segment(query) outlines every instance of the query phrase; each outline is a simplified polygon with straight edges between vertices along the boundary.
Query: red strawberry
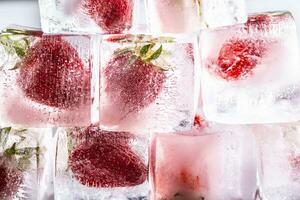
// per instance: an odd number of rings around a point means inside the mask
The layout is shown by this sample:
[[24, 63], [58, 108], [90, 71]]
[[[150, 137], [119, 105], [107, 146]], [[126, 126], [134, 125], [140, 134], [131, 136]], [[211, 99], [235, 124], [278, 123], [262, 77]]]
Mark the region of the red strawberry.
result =
[[1, 179], [0, 180], [0, 198], [4, 200], [12, 200], [18, 191], [23, 181], [23, 175], [21, 171], [16, 168], [13, 164], [11, 160], [2, 155], [1, 157], [0, 155], [0, 175]]
[[69, 157], [69, 165], [76, 179], [82, 184], [91, 187], [128, 187], [141, 184], [147, 179], [147, 169], [141, 158], [129, 147], [127, 139], [134, 136], [128, 134], [128, 138], [124, 140], [125, 133], [120, 133], [122, 138], [118, 138], [118, 133], [115, 132], [111, 135], [98, 129], [98, 133], [94, 130], [90, 131], [89, 128], [85, 131], [94, 136], [88, 139], [87, 138], [73, 149]]
[[20, 65], [20, 73], [17, 80], [19, 86], [27, 97], [39, 103], [58, 108], [67, 109], [78, 106], [82, 104], [87, 103], [87, 99], [84, 97], [89, 97], [90, 85], [90, 74], [89, 70], [86, 70], [82, 61], [79, 56], [77, 51], [69, 43], [59, 36], [44, 36], [28, 50]]
[[113, 35], [107, 38], [106, 41], [109, 42], [119, 42], [123, 40], [129, 39], [129, 40], [133, 37], [135, 36], [128, 34], [119, 34], [117, 35]]
[[258, 14], [260, 15], [255, 15], [249, 16], [247, 21], [245, 25], [246, 30], [253, 29], [255, 29], [261, 31], [265, 28], [263, 27], [268, 27], [270, 25], [272, 17], [266, 14]]
[[298, 170], [300, 170], [300, 155], [296, 155], [295, 153], [292, 153], [289, 158], [291, 166], [295, 169]]
[[248, 20], [245, 25], [245, 30], [262, 31], [270, 31], [272, 24], [277, 24], [281, 21], [285, 20], [291, 17], [292, 16], [288, 13], [283, 14], [281, 13], [279, 14], [275, 12], [273, 13], [265, 13], [254, 15], [249, 16], [248, 19]]
[[[139, 111], [154, 102], [162, 90], [166, 77], [165, 72], [159, 67], [148, 61], [157, 58], [160, 54], [162, 50], [162, 45], [148, 60], [143, 58], [143, 56], [136, 56], [133, 51], [127, 51], [120, 53], [116, 53], [111, 59], [108, 63], [106, 67], [104, 72], [104, 76], [106, 81], [105, 91], [113, 105], [117, 106], [120, 112], [119, 114], [122, 118], [131, 113]], [[146, 45], [141, 49], [149, 48], [153, 48]]]
[[125, 29], [129, 29], [132, 25], [133, 5], [133, 0], [83, 0], [83, 8], [92, 19], [107, 33], [113, 33], [115, 34], [123, 32]]
[[185, 49], [189, 59], [191, 59], [194, 64], [194, 48], [192, 43], [189, 43], [185, 45]]
[[189, 173], [186, 169], [182, 169], [180, 172], [179, 178], [179, 182], [182, 186], [182, 187], [187, 189], [188, 190], [195, 191], [199, 190], [200, 186], [200, 177], [198, 176], [193, 175]]
[[82, 130], [82, 129], [75, 130], [71, 132], [71, 137], [75, 138], [80, 141], [93, 140], [93, 141], [102, 142], [111, 142], [115, 144], [129, 145], [128, 144], [128, 142], [133, 139], [134, 139], [134, 135], [130, 134], [127, 132], [113, 132], [102, 130], [100, 129], [98, 125], [92, 125], [88, 127]]
[[236, 80], [246, 78], [252, 71], [261, 60], [265, 53], [266, 49], [266, 42], [262, 40], [258, 39], [233, 39], [223, 44], [219, 54], [217, 61], [216, 60], [217, 68], [215, 70], [223, 79], [228, 80]]
[[204, 121], [200, 115], [196, 115], [194, 119], [194, 126], [199, 127], [200, 127], [204, 126], [203, 122], [204, 124]]

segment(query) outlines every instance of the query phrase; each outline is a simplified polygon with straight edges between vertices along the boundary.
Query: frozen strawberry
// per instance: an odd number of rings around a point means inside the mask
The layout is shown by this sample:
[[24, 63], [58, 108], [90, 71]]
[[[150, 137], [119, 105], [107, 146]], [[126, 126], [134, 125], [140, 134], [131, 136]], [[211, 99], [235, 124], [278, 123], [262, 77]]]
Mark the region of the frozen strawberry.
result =
[[6, 200], [13, 199], [13, 197], [18, 191], [23, 181], [23, 177], [22, 172], [15, 167], [9, 159], [8, 160], [4, 155], [0, 156], [0, 175], [1, 179], [0, 180], [0, 198]]
[[182, 188], [185, 188], [187, 190], [195, 191], [199, 190], [200, 186], [200, 178], [201, 177], [190, 174], [187, 170], [183, 169], [182, 169], [179, 176], [179, 183], [181, 184]]
[[[26, 194], [28, 188], [24, 187], [23, 183], [25, 182], [24, 179], [25, 179], [24, 172], [29, 171], [34, 172], [32, 167], [32, 161], [36, 162], [40, 152], [39, 146], [33, 147], [32, 146], [28, 147], [27, 144], [29, 138], [26, 138], [28, 133], [25, 129], [13, 129], [10, 127], [0, 128], [0, 144], [1, 148], [0, 161], [0, 177], [1, 175], [0, 184], [0, 199], [7, 200], [19, 199], [23, 199]], [[11, 145], [12, 140], [15, 142]], [[34, 163], [35, 167], [37, 163]]]
[[71, 137], [75, 138], [80, 141], [84, 141], [91, 140], [104, 143], [104, 142], [108, 142], [116, 144], [121, 144], [126, 146], [131, 139], [134, 139], [134, 135], [131, 134], [127, 132], [114, 132], [102, 130], [98, 127], [100, 126], [96, 124], [83, 129], [73, 130], [71, 133]]
[[191, 59], [194, 64], [194, 49], [193, 44], [189, 43], [185, 45], [185, 49], [189, 59]]
[[133, 0], [83, 0], [83, 8], [87, 14], [91, 16], [91, 17], [95, 22], [97, 24], [107, 33], [115, 34], [123, 32], [125, 29], [129, 29], [132, 25], [133, 5]]
[[259, 14], [261, 15], [257, 15], [249, 16], [245, 26], [246, 31], [247, 30], [254, 29], [258, 30], [262, 30], [265, 28], [263, 27], [268, 27], [271, 22], [272, 17], [268, 15], [264, 14]]
[[9, 159], [8, 159], [4, 155], [0, 156], [0, 178], [1, 176], [0, 183], [0, 198], [6, 200], [11, 200], [15, 196], [19, 189], [23, 181], [23, 176], [21, 171], [17, 169], [13, 162]]
[[119, 34], [117, 35], [113, 35], [107, 38], [106, 41], [111, 42], [121, 42], [123, 40], [129, 39], [134, 36], [130, 34]]
[[[147, 178], [147, 169], [141, 158], [131, 149], [127, 142], [127, 139], [123, 140], [126, 133], [121, 133], [121, 138], [117, 138], [117, 133], [112, 133], [112, 136], [107, 132], [99, 130], [96, 132], [88, 130], [89, 134], [93, 135], [92, 137], [81, 142], [72, 150], [69, 159], [69, 165], [75, 178], [82, 184], [91, 187], [128, 187], [138, 185], [144, 182]], [[133, 137], [130, 133], [127, 137]]]
[[294, 153], [289, 157], [290, 159], [290, 163], [293, 168], [297, 170], [300, 170], [300, 155], [295, 155], [295, 153]]
[[266, 32], [270, 31], [272, 24], [278, 24], [278, 22], [285, 20], [288, 18], [290, 18], [290, 14], [289, 13], [283, 14], [277, 14], [275, 11], [274, 13], [262, 14], [257, 15], [253, 15], [249, 16], [247, 21], [245, 25], [245, 30], [250, 31], [250, 30], [255, 31], [266, 31]]
[[199, 127], [200, 127], [204, 126], [204, 122], [203, 118], [199, 115], [196, 115], [194, 119], [194, 126]]
[[163, 88], [166, 77], [165, 71], [160, 67], [155, 65], [151, 62], [159, 57], [162, 51], [162, 45], [157, 51], [152, 51], [153, 44], [143, 46], [138, 52], [138, 56], [133, 50], [123, 49], [115, 53], [108, 63], [104, 71], [104, 75], [106, 82], [105, 91], [112, 103], [117, 106], [120, 113], [121, 118], [131, 113], [134, 113], [144, 108], [153, 103], [161, 92]]
[[223, 44], [216, 62], [217, 66], [215, 70], [217, 74], [226, 80], [237, 80], [245, 78], [250, 75], [252, 71], [261, 60], [266, 50], [266, 42], [262, 40], [258, 39], [233, 39]]
[[88, 100], [90, 88], [90, 70], [85, 69], [83, 61], [80, 58], [77, 51], [69, 43], [59, 36], [43, 36], [40, 40], [27, 50], [23, 59], [19, 66], [20, 70], [18, 78], [18, 85], [23, 91], [26, 97], [30, 98], [32, 100], [42, 104], [63, 109], [67, 109], [78, 106], [82, 104], [86, 104]]

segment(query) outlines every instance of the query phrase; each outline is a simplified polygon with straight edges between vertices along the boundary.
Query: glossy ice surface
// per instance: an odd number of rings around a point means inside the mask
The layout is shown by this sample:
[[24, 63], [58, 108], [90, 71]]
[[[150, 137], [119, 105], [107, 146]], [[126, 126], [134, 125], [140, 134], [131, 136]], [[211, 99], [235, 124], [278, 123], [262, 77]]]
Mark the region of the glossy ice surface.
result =
[[0, 190], [0, 198], [3, 199], [37, 199], [42, 197], [41, 188], [45, 171], [45, 155], [48, 150], [47, 143], [51, 137], [51, 133], [50, 129], [26, 129], [5, 127], [0, 129], [0, 135], [1, 133], [0, 142], [1, 146], [0, 151], [0, 167], [1, 171]]
[[148, 139], [146, 138], [123, 132], [112, 132], [102, 131], [94, 126], [80, 129], [59, 129], [56, 136], [55, 176], [54, 181], [55, 199], [61, 200], [68, 199], [101, 199], [106, 200], [148, 199], [149, 187], [147, 180], [148, 144]]
[[300, 199], [300, 173], [299, 169], [300, 165], [300, 128], [299, 123], [291, 123], [289, 124], [277, 124], [260, 126], [256, 126], [254, 129], [258, 145], [258, 151], [260, 160], [259, 169], [259, 175], [260, 179], [259, 181], [261, 197], [264, 199], [269, 199], [280, 200], [284, 199], [289, 200]]
[[257, 187], [256, 184], [256, 152], [254, 143], [254, 139], [247, 127], [230, 127], [222, 125], [208, 128], [208, 130], [198, 130], [188, 133], [195, 135], [162, 134], [156, 135], [152, 141], [150, 163], [150, 178], [153, 191], [152, 199], [159, 200], [168, 199], [166, 200], [185, 199], [197, 200], [202, 198], [212, 200], [254, 199]]
[[78, 36], [42, 35], [41, 32], [11, 29], [7, 29], [9, 33], [2, 33], [0, 36], [0, 56], [4, 59], [1, 59], [0, 78], [0, 102], [1, 106], [0, 111], [1, 118], [0, 125], [5, 126], [11, 126], [44, 127], [57, 125], [61, 126], [88, 125], [92, 119], [92, 100], [95, 94], [93, 93], [94, 89], [93, 82], [97, 83], [96, 77], [93, 76], [93, 66], [97, 59], [93, 57], [94, 45], [97, 41], [93, 43], [93, 36]]
[[202, 96], [204, 113], [208, 120], [232, 124], [243, 123], [260, 123], [283, 122], [295, 121], [299, 119], [299, 88], [300, 84], [299, 79], [300, 72], [299, 63], [299, 53], [297, 36], [295, 23], [290, 13], [286, 12], [270, 12], [250, 15], [248, 22], [246, 24], [238, 25], [212, 30], [204, 31], [201, 37], [201, 47], [203, 68], [202, 81]]
[[195, 94], [194, 96], [196, 61], [194, 55], [196, 47], [194, 38], [183, 37], [179, 38], [168, 37], [156, 38], [148, 36], [136, 35], [126, 35], [122, 36], [112, 37], [103, 41], [101, 45], [101, 60], [100, 123], [104, 129], [145, 133], [149, 133], [149, 131], [162, 132], [185, 129], [190, 129], [194, 116]]
[[187, 33], [196, 32], [204, 28], [212, 28], [222, 26], [226, 26], [246, 22], [246, 17], [245, 4], [244, 0], [148, 0], [148, 16], [152, 32], [167, 33]]
[[39, 0], [42, 28], [44, 32], [51, 33], [68, 33], [72, 32], [99, 33], [120, 33], [128, 31], [132, 26], [134, 5], [135, 0]]

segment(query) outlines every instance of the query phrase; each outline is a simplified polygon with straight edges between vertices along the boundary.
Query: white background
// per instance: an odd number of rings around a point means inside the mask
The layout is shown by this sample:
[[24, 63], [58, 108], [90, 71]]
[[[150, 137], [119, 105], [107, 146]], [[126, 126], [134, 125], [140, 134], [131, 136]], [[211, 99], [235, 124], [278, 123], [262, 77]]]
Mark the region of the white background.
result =
[[[39, 12], [37, 0], [0, 0], [0, 29], [1, 29], [11, 24], [15, 24], [36, 27], [40, 27]], [[299, 32], [300, 30], [300, 0], [246, 0], [247, 4], [247, 8], [249, 12], [263, 11], [282, 10], [290, 10], [296, 18]]]

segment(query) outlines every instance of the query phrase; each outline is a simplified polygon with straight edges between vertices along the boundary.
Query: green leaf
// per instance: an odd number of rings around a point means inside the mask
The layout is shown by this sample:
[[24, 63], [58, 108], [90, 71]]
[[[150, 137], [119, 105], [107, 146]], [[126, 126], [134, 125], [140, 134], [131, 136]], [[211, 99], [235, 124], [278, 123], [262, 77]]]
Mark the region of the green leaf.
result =
[[9, 134], [12, 128], [10, 127], [5, 127], [7, 128], [2, 128], [1, 131], [0, 138], [0, 142], [3, 148], [4, 148], [8, 139]]
[[16, 143], [14, 143], [11, 147], [5, 150], [4, 153], [5, 156], [10, 157], [16, 154]]
[[26, 158], [28, 158], [32, 157], [35, 153], [35, 150], [36, 152], [37, 148], [30, 147], [26, 147], [24, 148], [16, 149], [15, 152], [16, 155], [18, 155], [22, 156]]
[[12, 128], [10, 127], [6, 127], [1, 129], [1, 135], [2, 133], [6, 134], [10, 133], [10, 132]]
[[26, 54], [26, 52], [28, 49], [30, 45], [30, 42], [27, 37], [29, 36], [24, 36], [20, 38], [13, 37], [17, 34], [18, 35], [22, 34], [21, 33], [21, 30], [20, 32], [7, 34], [3, 34], [3, 31], [2, 34], [0, 36], [0, 43], [4, 48], [7, 53], [12, 55], [16, 54], [19, 58], [23, 58]]
[[141, 57], [144, 57], [155, 44], [151, 43], [153, 44], [148, 44], [143, 46], [140, 50], [140, 52], [139, 52]]
[[27, 35], [27, 32], [23, 30], [17, 29], [9, 28], [4, 30], [3, 29], [2, 33], [8, 33], [16, 35]]
[[24, 157], [23, 157], [19, 159], [18, 160], [18, 167], [17, 168], [21, 171], [25, 171], [29, 167], [31, 163], [29, 159]]
[[145, 60], [147, 62], [149, 62], [158, 58], [161, 54], [163, 49], [162, 44], [152, 55]]
[[25, 49], [22, 48], [17, 46], [14, 46], [15, 51], [19, 58], [20, 57], [21, 58], [25, 56], [26, 52], [25, 54]]

